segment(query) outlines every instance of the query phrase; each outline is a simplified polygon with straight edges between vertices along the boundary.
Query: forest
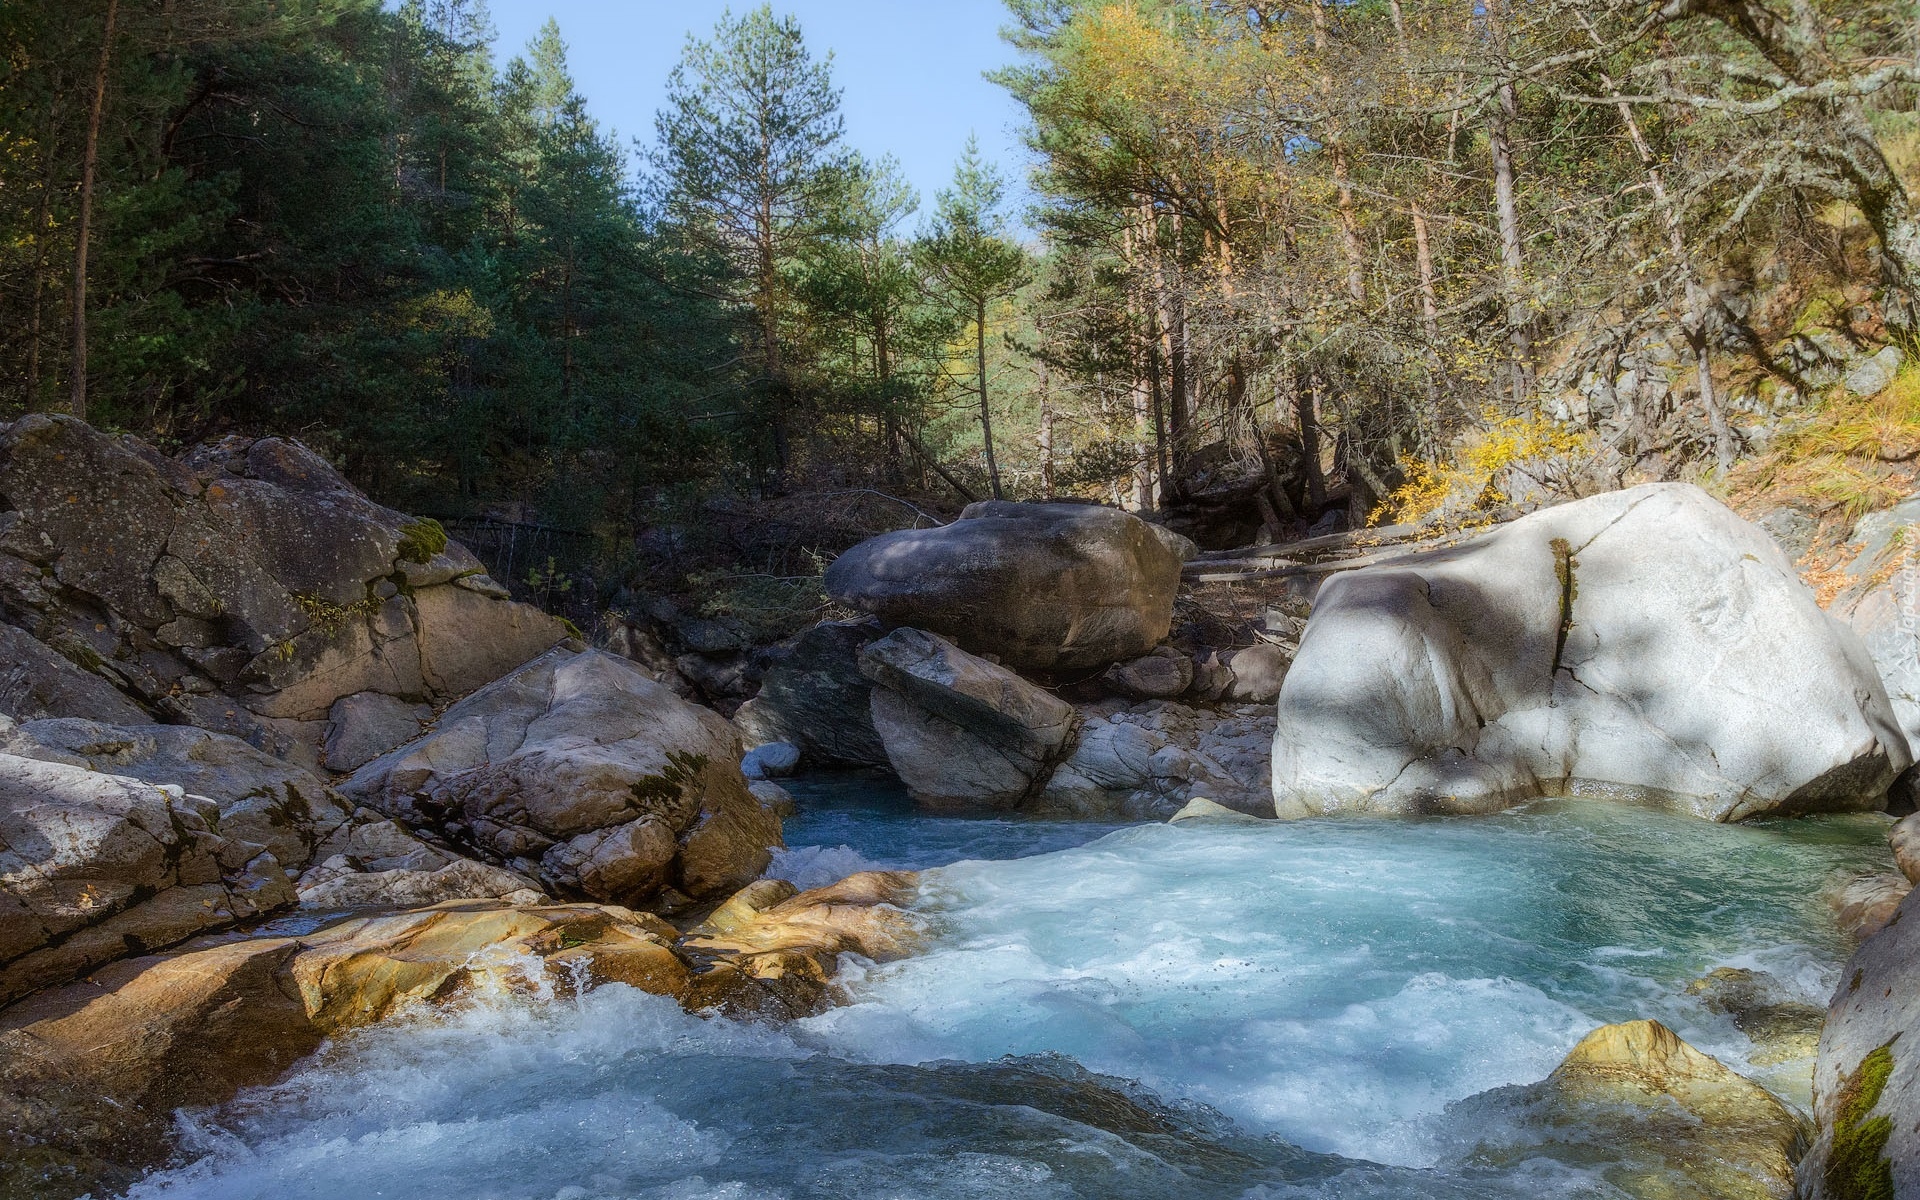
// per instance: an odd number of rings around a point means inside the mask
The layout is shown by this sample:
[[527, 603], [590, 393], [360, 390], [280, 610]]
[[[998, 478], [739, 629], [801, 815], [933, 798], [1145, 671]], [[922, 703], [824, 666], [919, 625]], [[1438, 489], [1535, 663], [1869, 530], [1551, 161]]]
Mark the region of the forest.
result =
[[1028, 112], [1030, 211], [1014, 211], [1011, 178], [970, 148], [936, 196], [916, 196], [894, 163], [849, 148], [829, 59], [794, 20], [762, 5], [688, 40], [651, 140], [603, 130], [571, 79], [558, 26], [518, 50], [498, 46], [481, 0], [29, 0], [0, 10], [0, 406], [70, 414], [176, 448], [236, 430], [297, 435], [384, 502], [442, 518], [485, 554], [513, 542], [512, 585], [559, 612], [700, 586], [713, 604], [812, 614], [825, 560], [871, 532], [943, 517], [975, 498], [1083, 497], [1159, 513], [1206, 545], [1227, 546], [1385, 521], [1494, 519], [1533, 492], [1576, 495], [1643, 480], [1690, 479], [1731, 495], [1791, 492], [1819, 517], [1882, 503], [1887, 469], [1920, 448], [1920, 379], [1849, 402], [1834, 374], [1885, 346], [1913, 349], [1920, 215], [1905, 184], [1920, 154], [1915, 23], [1908, 6], [1875, 0], [1499, 0], [1311, 0], [1227, 5], [1156, 0], [1008, 0], [1004, 85]]

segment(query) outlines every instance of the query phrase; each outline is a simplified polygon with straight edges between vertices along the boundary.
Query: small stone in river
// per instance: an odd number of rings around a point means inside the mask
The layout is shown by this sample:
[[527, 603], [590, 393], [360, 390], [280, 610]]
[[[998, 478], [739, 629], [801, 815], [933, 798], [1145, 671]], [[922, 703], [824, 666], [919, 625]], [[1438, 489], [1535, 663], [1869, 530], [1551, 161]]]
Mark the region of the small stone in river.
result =
[[750, 781], [785, 777], [793, 773], [800, 761], [801, 751], [791, 743], [776, 741], [757, 746], [747, 752], [741, 762], [742, 771]]

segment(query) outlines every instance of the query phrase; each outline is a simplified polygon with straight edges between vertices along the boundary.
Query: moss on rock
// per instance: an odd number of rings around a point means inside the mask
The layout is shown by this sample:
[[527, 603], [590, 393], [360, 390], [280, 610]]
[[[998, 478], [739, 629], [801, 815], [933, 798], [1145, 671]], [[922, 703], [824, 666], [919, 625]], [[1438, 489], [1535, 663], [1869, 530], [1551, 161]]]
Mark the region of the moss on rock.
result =
[[402, 537], [396, 549], [401, 560], [418, 564], [425, 564], [435, 556], [445, 551], [449, 538], [443, 526], [434, 518], [418, 518], [401, 526]]
[[1894, 1127], [1890, 1115], [1870, 1115], [1887, 1085], [1893, 1067], [1892, 1040], [1867, 1054], [1843, 1083], [1836, 1105], [1831, 1147], [1822, 1178], [1828, 1200], [1896, 1200], [1891, 1163], [1884, 1153]]

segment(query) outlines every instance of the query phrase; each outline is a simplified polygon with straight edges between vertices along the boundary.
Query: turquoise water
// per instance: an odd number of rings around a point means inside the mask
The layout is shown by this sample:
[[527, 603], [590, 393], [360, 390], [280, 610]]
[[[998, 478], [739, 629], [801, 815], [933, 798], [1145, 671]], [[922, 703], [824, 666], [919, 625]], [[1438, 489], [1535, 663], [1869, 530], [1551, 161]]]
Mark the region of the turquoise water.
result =
[[[825, 868], [828, 859], [925, 867], [920, 902], [936, 933], [926, 953], [893, 965], [846, 964], [847, 1004], [782, 1030], [686, 1016], [668, 1002], [612, 986], [565, 1005], [492, 1005], [354, 1036], [278, 1085], [194, 1120], [196, 1164], [150, 1177], [135, 1197], [477, 1197], [551, 1200], [854, 1197], [1346, 1197], [1615, 1196], [1598, 1180], [1540, 1158], [1498, 1173], [1463, 1165], [1478, 1133], [1451, 1125], [1447, 1106], [1494, 1087], [1539, 1079], [1595, 1024], [1652, 1015], [1739, 1068], [1752, 1048], [1730, 1023], [1684, 994], [1685, 982], [1720, 964], [1761, 967], [1822, 1004], [1846, 952], [1818, 895], [1832, 873], [1884, 867], [1883, 820], [1857, 817], [1732, 828], [1594, 801], [1555, 802], [1492, 818], [1092, 829], [1049, 822], [920, 820], [879, 791], [802, 788], [785, 865]], [[1767, 1081], [1791, 1094], [1803, 1065], [1773, 1070]]]
[[783, 823], [788, 850], [778, 853], [769, 873], [806, 887], [819, 886], [858, 870], [879, 868], [921, 870], [971, 859], [1001, 860], [1065, 850], [1091, 842], [1131, 823], [1061, 820], [992, 813], [966, 815], [919, 813], [899, 780], [872, 772], [845, 772], [782, 781], [795, 798], [800, 810]]

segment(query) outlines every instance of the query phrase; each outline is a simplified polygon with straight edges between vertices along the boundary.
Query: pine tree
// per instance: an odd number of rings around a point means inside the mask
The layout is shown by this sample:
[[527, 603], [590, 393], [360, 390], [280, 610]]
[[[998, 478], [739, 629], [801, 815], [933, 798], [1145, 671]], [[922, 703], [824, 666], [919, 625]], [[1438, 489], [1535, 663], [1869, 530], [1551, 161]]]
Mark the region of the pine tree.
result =
[[938, 294], [971, 321], [975, 336], [975, 385], [983, 443], [993, 495], [1000, 499], [1003, 491], [993, 440], [987, 364], [987, 326], [989, 306], [1017, 291], [1030, 274], [1027, 253], [1007, 234], [1004, 179], [980, 157], [977, 138], [970, 137], [956, 169], [952, 185], [938, 193], [936, 215], [918, 250]]
[[761, 416], [772, 437], [769, 485], [778, 490], [791, 463], [789, 417], [794, 381], [784, 346], [791, 268], [820, 242], [846, 166], [839, 90], [832, 85], [831, 58], [813, 59], [797, 22], [763, 5], [740, 17], [723, 16], [709, 40], [690, 39], [669, 80], [667, 104], [656, 119], [658, 146], [653, 159], [665, 215], [690, 244], [726, 262], [734, 295], [752, 311], [760, 371]]

